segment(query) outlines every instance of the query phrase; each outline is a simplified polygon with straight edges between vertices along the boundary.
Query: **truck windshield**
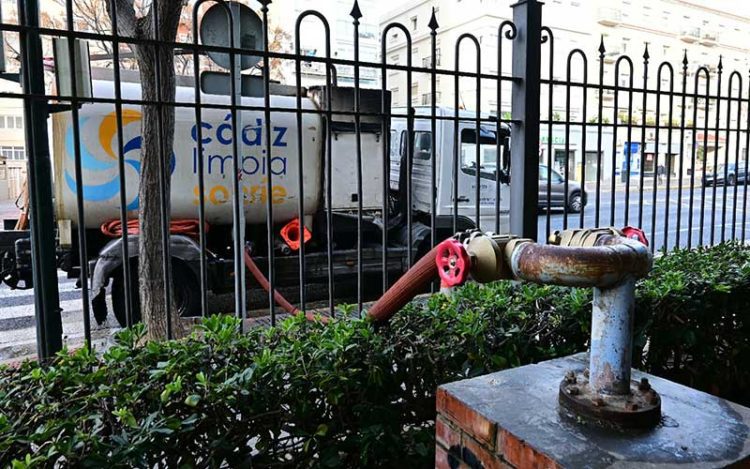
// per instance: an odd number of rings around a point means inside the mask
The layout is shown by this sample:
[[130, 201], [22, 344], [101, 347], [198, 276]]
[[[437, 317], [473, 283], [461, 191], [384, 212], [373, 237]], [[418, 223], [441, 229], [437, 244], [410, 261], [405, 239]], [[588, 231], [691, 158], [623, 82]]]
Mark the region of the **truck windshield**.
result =
[[[495, 171], [497, 167], [497, 157], [496, 132], [485, 127], [480, 127], [479, 138], [479, 160], [480, 170], [484, 170], [490, 172]], [[474, 169], [477, 165], [477, 140], [475, 128], [466, 128], [461, 131], [461, 148], [460, 150], [462, 169]]]

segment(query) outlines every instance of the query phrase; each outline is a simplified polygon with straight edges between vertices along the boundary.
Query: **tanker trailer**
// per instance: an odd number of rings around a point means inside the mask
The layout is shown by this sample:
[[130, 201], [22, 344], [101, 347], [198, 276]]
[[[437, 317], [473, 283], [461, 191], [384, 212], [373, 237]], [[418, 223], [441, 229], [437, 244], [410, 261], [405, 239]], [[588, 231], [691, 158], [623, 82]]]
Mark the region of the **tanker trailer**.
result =
[[[243, 97], [241, 114], [242, 130], [238, 130], [242, 196], [246, 224], [245, 244], [251, 244], [255, 263], [267, 273], [269, 250], [274, 250], [274, 277], [277, 288], [299, 286], [299, 255], [280, 234], [284, 226], [298, 217], [299, 197], [304, 199], [304, 226], [312, 235], [305, 245], [306, 279], [309, 285], [328, 284], [328, 245], [338, 294], [339, 285], [357, 278], [357, 212], [359, 205], [356, 175], [356, 139], [354, 118], [340, 113], [354, 111], [354, 89], [345, 87], [315, 87], [301, 90], [302, 124], [298, 130], [296, 89], [272, 84], [270, 100], [271, 159], [268, 165], [264, 97]], [[112, 103], [87, 103], [79, 108], [80, 144], [85, 226], [77, 226], [74, 131], [71, 111], [52, 114], [52, 141], [56, 212], [59, 244], [59, 266], [72, 277], [79, 276], [77, 230], [85, 229], [91, 277], [92, 310], [98, 323], [104, 322], [108, 313], [105, 298], [108, 286], [111, 292], [113, 312], [120, 324], [125, 324], [125, 284], [123, 276], [122, 240], [105, 228], [120, 219], [120, 188], [117, 114]], [[383, 230], [387, 230], [387, 267], [390, 281], [395, 281], [415, 259], [430, 249], [430, 227], [416, 221], [409, 228], [402, 209], [389, 214], [387, 227], [383, 222], [383, 154], [389, 139], [389, 122], [381, 122], [381, 90], [362, 90], [360, 99], [362, 164], [362, 269], [373, 292], [365, 295], [376, 296], [382, 286]], [[232, 213], [233, 133], [229, 97], [202, 93], [201, 139], [203, 151], [205, 218], [209, 226], [206, 246], [207, 288], [217, 294], [233, 292]], [[175, 102], [189, 104], [175, 108], [175, 142], [169, 165], [171, 220], [197, 219], [199, 202], [198, 173], [199, 163], [194, 88], [177, 86]], [[179, 313], [184, 316], [200, 315], [200, 245], [195, 235], [171, 234], [170, 242], [175, 300]], [[138, 188], [140, 164], [140, 106], [122, 104], [122, 133], [127, 218], [138, 219]], [[127, 241], [136, 321], [141, 316], [137, 303], [138, 235], [129, 235]], [[330, 157], [332, 231], [329, 238], [326, 219], [326, 164]], [[104, 80], [93, 82], [94, 97], [114, 98], [113, 82]], [[120, 87], [124, 102], [140, 99], [140, 85], [123, 82]], [[273, 207], [274, 242], [269, 246], [266, 225], [266, 206], [269, 196]], [[299, 187], [298, 133], [301, 131], [303, 186]], [[248, 298], [267, 299], [257, 285], [249, 285]], [[395, 193], [391, 206], [403, 206], [404, 193]], [[31, 279], [28, 272], [16, 271], [8, 277]], [[30, 263], [16, 257], [15, 267], [27, 269]], [[331, 133], [330, 156], [326, 147], [329, 129]], [[438, 240], [451, 234], [440, 231]], [[267, 177], [273, 183], [269, 194]], [[411, 237], [412, 250], [405, 245]]]

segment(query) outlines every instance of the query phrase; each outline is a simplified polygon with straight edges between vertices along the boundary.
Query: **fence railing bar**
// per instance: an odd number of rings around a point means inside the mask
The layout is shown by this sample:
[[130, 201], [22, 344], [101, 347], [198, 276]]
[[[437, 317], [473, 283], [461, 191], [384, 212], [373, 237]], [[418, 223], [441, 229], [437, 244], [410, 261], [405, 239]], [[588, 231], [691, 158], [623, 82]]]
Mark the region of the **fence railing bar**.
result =
[[[683, 60], [682, 75], [681, 111], [680, 126], [679, 165], [678, 190], [677, 198], [679, 202], [677, 205], [676, 224], [677, 228], [675, 232], [675, 247], [680, 248], [680, 235], [682, 226], [681, 222], [682, 206], [682, 199], [683, 189], [682, 189], [684, 169], [685, 132], [687, 81], [687, 67], [688, 63], [686, 49]], [[694, 130], [691, 134], [694, 138]], [[694, 168], [691, 168], [691, 172], [694, 172]], [[665, 240], [666, 238], [666, 228], [665, 230]]]
[[[382, 116], [381, 127], [381, 131], [384, 137], [382, 169], [383, 167], [383, 205], [382, 209], [383, 227], [381, 240], [382, 252], [381, 258], [382, 266], [382, 292], [385, 293], [389, 287], [388, 262], [388, 255], [386, 247], [388, 246], [388, 228], [390, 225], [389, 215], [390, 209], [390, 168], [391, 164], [390, 159], [390, 149], [393, 144], [391, 137], [391, 132], [388, 132], [388, 124], [393, 117], [391, 107], [387, 101], [387, 88], [388, 78], [386, 60], [386, 51], [385, 38], [389, 30], [396, 28], [395, 25], [389, 24], [383, 30], [381, 34], [381, 112]], [[432, 153], [433, 161], [434, 159], [435, 151], [433, 142]], [[434, 130], [433, 132], [433, 141], [434, 143]]]
[[[0, 92], [0, 98], [7, 99], [25, 99], [41, 101], [56, 101], [62, 103], [70, 102], [75, 98], [71, 96], [6, 92]], [[87, 97], [77, 97], [80, 104], [115, 104], [115, 98]], [[156, 106], [159, 102], [151, 100], [129, 99], [123, 98], [119, 104], [141, 106]], [[168, 107], [183, 108], [194, 108], [197, 104], [189, 102], [163, 100], [161, 104]], [[206, 109], [221, 110], [232, 110], [231, 104], [210, 103], [202, 103], [201, 107]], [[271, 106], [269, 110], [273, 113], [286, 113], [293, 114], [298, 111], [293, 107], [283, 107]], [[238, 104], [235, 109], [243, 111], [263, 111], [267, 108], [263, 106], [243, 105]], [[304, 108], [300, 111], [304, 114], [312, 114], [325, 116], [328, 112], [324, 110]], [[332, 116], [355, 116], [354, 111], [331, 111]], [[360, 117], [381, 117], [382, 113], [362, 111]], [[436, 121], [455, 121], [456, 117], [436, 115]], [[495, 124], [496, 117], [480, 117], [480, 122]], [[459, 122], [474, 122], [476, 117], [458, 117]], [[408, 118], [408, 114], [394, 113], [387, 114], [394, 118]], [[515, 119], [503, 119], [504, 122], [518, 124], [523, 122]], [[543, 124], [547, 121], [539, 121]]]
[[[746, 135], [745, 144], [744, 183], [742, 217], [742, 233], [741, 237], [743, 244], [746, 239], [746, 227], [747, 209], [748, 175], [750, 163], [750, 104], [746, 108], [746, 120], [747, 118], [745, 137]], [[748, 100], [750, 101], [750, 73], [748, 76]]]
[[[631, 91], [636, 94], [647, 93], [656, 94], [656, 90], [637, 86], [629, 87], [604, 84], [589, 84], [588, 87], [595, 89], [601, 89], [605, 91], [613, 91], [617, 90], [622, 91]], [[573, 88], [582, 88], [585, 84], [582, 82], [573, 80], [569, 83], [565, 80], [556, 79], [552, 80], [543, 78], [539, 80], [541, 84], [546, 84], [551, 83], [555, 85], [569, 85]], [[716, 99], [720, 99], [724, 101], [739, 101], [745, 103], [749, 102], [750, 99], [742, 97], [730, 97], [710, 94], [706, 96], [713, 100]], [[674, 96], [679, 96], [683, 93], [677, 92], [673, 92]], [[662, 91], [661, 94], [666, 95], [670, 93], [667, 91]], [[690, 95], [688, 92], [688, 98]]]
[[268, 258], [269, 285], [268, 300], [272, 326], [276, 324], [276, 306], [274, 298], [275, 286], [275, 263], [273, 205], [273, 177], [271, 169], [272, 161], [272, 132], [270, 105], [270, 89], [271, 57], [269, 53], [268, 14], [268, 5], [271, 0], [261, 0], [261, 13], [263, 24], [263, 33], [264, 37], [263, 46], [263, 78], [265, 109], [265, 135], [266, 159], [269, 170], [267, 171], [266, 184], [267, 195], [266, 199], [268, 247], [267, 260]]
[[[667, 128], [667, 151], [665, 155], [664, 171], [666, 174], [666, 188], [664, 226], [664, 234], [662, 247], [662, 251], [666, 253], [668, 249], [669, 240], [668, 235], [670, 212], [671, 178], [671, 167], [673, 163], [672, 146], [673, 129], [672, 127], [674, 104], [674, 70], [672, 66], [669, 62], [662, 62], [659, 66], [657, 73], [657, 103], [656, 120], [658, 125], [661, 114], [660, 111], [661, 94], [662, 72], [665, 68], [669, 71], [668, 116], [669, 125]], [[657, 127], [655, 147], [656, 148], [654, 182], [652, 198], [652, 238], [654, 241], [652, 244], [652, 253], [655, 249], [656, 224], [657, 190], [656, 185], [659, 174], [658, 157], [660, 132]], [[681, 228], [677, 223], [677, 232]]]
[[[81, 147], [80, 124], [77, 99], [78, 92], [75, 61], [75, 45], [73, 40], [67, 40], [67, 52], [70, 68], [69, 73], [71, 92], [74, 99], [71, 103], [71, 108], [73, 135], [74, 163], [77, 220], [78, 226], [77, 232], [80, 268], [79, 275], [85, 343], [85, 347], [91, 349], [90, 301], [87, 246], [85, 231], [85, 212], [83, 200], [84, 192], [83, 175], [81, 157]], [[66, 0], [65, 4], [66, 14], [66, 26], [69, 31], [74, 31], [73, 14], [73, 0]]]
[[[437, 62], [436, 58], [437, 54], [437, 30], [439, 26], [437, 21], [435, 8], [433, 5], [432, 10], [431, 18], [428, 26], [430, 30], [430, 43], [431, 53], [430, 66], [431, 70], [430, 77], [430, 88], [431, 92], [430, 113], [431, 118], [430, 127], [430, 178], [431, 182], [430, 197], [430, 231], [431, 247], [434, 248], [437, 244], [437, 189], [437, 154], [436, 150], [437, 140], [436, 136], [437, 130], [437, 122], [436, 118], [437, 112]], [[436, 282], [432, 282], [430, 287], [433, 294], [436, 290]], [[501, 104], [498, 104], [498, 115], [501, 115], [500, 108]], [[497, 73], [501, 73], [500, 65]], [[498, 103], [501, 103], [499, 96]]]
[[[495, 233], [500, 233], [500, 225], [501, 173], [504, 169], [501, 163], [502, 159], [502, 146], [506, 144], [501, 138], [502, 125], [503, 121], [502, 104], [502, 81], [498, 78], [502, 75], [503, 57], [502, 49], [503, 37], [503, 30], [506, 26], [508, 29], [505, 33], [506, 39], [513, 41], [517, 34], [517, 30], [514, 23], [509, 20], [503, 20], [498, 27], [498, 55], [497, 59], [498, 63], [497, 70], [498, 79], [496, 81], [497, 113], [496, 134], [496, 160], [495, 183], [495, 224], [494, 229]], [[549, 231], [549, 221], [547, 224], [547, 231]], [[541, 40], [544, 42], [544, 35]], [[551, 36], [548, 33], [546, 37]], [[544, 26], [542, 31], [545, 32]]]
[[[701, 206], [700, 215], [699, 238], [699, 245], [703, 246], [704, 223], [705, 217], [705, 198], [706, 186], [702, 182], [701, 187]], [[707, 155], [707, 142], [709, 114], [709, 100], [705, 96], [706, 102], [704, 113], [703, 144], [703, 151], [704, 171]], [[698, 79], [701, 69], [699, 69], [695, 77], [695, 89], [696, 95], [694, 101], [694, 108], [697, 112], [698, 107], [697, 102]], [[710, 75], [708, 69], [704, 68], [706, 75], [706, 93], [710, 88]], [[697, 118], [693, 121], [697, 126]], [[694, 161], [693, 163], [693, 168], [695, 168]], [[693, 175], [696, 171], [692, 171]]]
[[[726, 220], [727, 196], [728, 186], [730, 182], [729, 177], [730, 148], [731, 132], [729, 128], [731, 125], [731, 112], [732, 106], [731, 101], [727, 101], [727, 106], [725, 139], [726, 143], [725, 150], [725, 154], [722, 214], [722, 227], [721, 242], [724, 242], [726, 237]], [[736, 202], [739, 166], [737, 166], [739, 153], [739, 134], [741, 114], [741, 105], [738, 103], [737, 116], [737, 130], [736, 153], [734, 170], [733, 207], [731, 239], [735, 239], [736, 229]], [[741, 96], [742, 84], [742, 77], [738, 72], [734, 71], [730, 73], [727, 93], [731, 98], [735, 77], [739, 80], [739, 93]]]
[[[714, 175], [712, 189], [712, 203], [711, 218], [710, 243], [713, 246], [715, 237], [716, 203], [716, 199], [718, 179], [718, 170], [719, 137], [720, 132], [716, 130], [714, 136], [715, 136], [714, 147], [714, 162], [713, 169]], [[717, 95], [721, 97], [722, 71], [723, 67], [721, 58], [720, 57], [718, 68], [717, 81]], [[714, 128], [718, 129], [720, 124], [721, 112], [721, 99], [717, 98], [716, 102], [715, 119], [716, 123]], [[705, 165], [704, 167], [704, 175], [705, 173]], [[724, 231], [722, 226], [722, 232]]]
[[363, 195], [362, 184], [363, 180], [362, 173], [362, 147], [361, 136], [360, 93], [359, 43], [359, 17], [361, 16], [357, 1], [355, 0], [353, 9], [350, 14], [353, 18], [353, 37], [354, 59], [355, 63], [354, 68], [354, 93], [356, 161], [357, 166], [356, 170], [357, 188], [357, 258], [358, 262], [357, 267], [357, 303], [358, 311], [361, 316], [364, 314], [363, 307], [363, 268], [362, 263], [363, 259], [362, 244], [363, 231], [362, 230]]
[[[640, 153], [641, 155], [639, 168], [638, 215], [638, 227], [643, 229], [643, 212], [644, 180], [646, 145], [646, 131], [645, 127], [641, 127]], [[648, 44], [646, 42], [643, 57], [643, 79], [642, 106], [642, 113], [641, 122], [647, 122], [648, 94], [647, 88], [648, 82], [649, 55], [648, 48]], [[652, 236], [651, 248], [656, 241]], [[656, 122], [658, 126], [659, 117], [657, 111], [657, 117]], [[657, 96], [657, 109], [659, 104], [659, 96]], [[630, 166], [631, 162], [629, 160], [628, 168], [630, 174]], [[626, 208], [629, 204], [629, 199], [626, 203]], [[658, 127], [656, 133], [658, 139]], [[627, 225], [627, 216], [625, 224]]]
[[[305, 311], [307, 302], [306, 279], [306, 261], [305, 257], [306, 247], [304, 240], [305, 221], [304, 188], [304, 158], [302, 93], [296, 93], [296, 113], [298, 164], [298, 187], [300, 196], [298, 202], [298, 216], [300, 224], [300, 240], [298, 254], [299, 276], [299, 302], [301, 311]], [[295, 77], [297, 89], [302, 89], [301, 52], [301, 24], [304, 19], [311, 16], [319, 17], [320, 13], [314, 10], [305, 10], [297, 18], [295, 24], [295, 73]], [[326, 30], [326, 55], [330, 55], [330, 39]], [[388, 137], [384, 135], [384, 139]]]
[[[198, 199], [199, 243], [201, 250], [200, 261], [201, 311], [201, 316], [205, 318], [208, 314], [208, 297], [207, 293], [208, 285], [206, 250], [206, 242], [205, 191], [204, 156], [202, 114], [202, 98], [199, 80], [194, 80], [195, 120], [197, 155]], [[192, 39], [195, 44], [198, 39], [198, 12], [202, 4], [210, 0], [199, 0], [193, 5], [192, 14]], [[194, 49], [193, 61], [194, 69], [194, 76], [199, 76], [200, 68], [200, 53]], [[229, 24], [232, 20], [228, 5], [222, 4], [228, 17]]]
[[[546, 187], [546, 213], [545, 211], [546, 225], [545, 231], [546, 235], [546, 240], [549, 240], [551, 233], [551, 176], [552, 162], [553, 140], [552, 136], [554, 116], [553, 111], [553, 97], [554, 85], [550, 82], [547, 87], [548, 110], [547, 135], [547, 164]], [[551, 81], [554, 76], [554, 35], [552, 31], [549, 27], [543, 26], [542, 31], [544, 35], [541, 42], [549, 42], [549, 51], [548, 74]]]
[[[601, 200], [602, 158], [603, 128], [602, 124], [603, 118], [603, 88], [599, 86], [594, 87], [598, 90], [598, 99], [597, 134], [597, 163], [596, 176], [595, 199], [595, 227], [600, 227], [600, 204]], [[599, 55], [599, 84], [604, 83], [604, 59], [606, 50], [604, 45], [603, 34], [600, 38], [600, 45], [598, 49]]]
[[[121, 240], [121, 253], [123, 261], [123, 267], [122, 271], [124, 290], [125, 322], [127, 327], [131, 327], [134, 323], [132, 288], [133, 277], [132, 276], [129, 249], [129, 234], [127, 228], [128, 219], [127, 210], [127, 193], [124, 152], [123, 117], [120, 69], [119, 42], [119, 36], [117, 28], [113, 28], [113, 35], [114, 39], [112, 44], [114, 89], [115, 101], [115, 112], [117, 131], [118, 168], [119, 176], [119, 185], [120, 221], [122, 229]], [[118, 24], [115, 0], [110, 0], [110, 12], [113, 26]]]

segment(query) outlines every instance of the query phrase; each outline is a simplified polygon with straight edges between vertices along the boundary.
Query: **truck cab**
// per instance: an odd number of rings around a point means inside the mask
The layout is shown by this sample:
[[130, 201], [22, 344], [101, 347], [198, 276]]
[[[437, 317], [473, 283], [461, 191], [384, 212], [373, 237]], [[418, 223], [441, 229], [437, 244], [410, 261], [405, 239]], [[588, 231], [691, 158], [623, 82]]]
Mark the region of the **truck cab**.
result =
[[[507, 232], [509, 207], [509, 142], [510, 128], [505, 124], [500, 124], [500, 137], [497, 136], [498, 123], [481, 121], [478, 133], [474, 112], [459, 110], [458, 134], [455, 125], [455, 110], [443, 107], [436, 108], [435, 141], [435, 152], [431, 151], [432, 141], [431, 106], [414, 107], [412, 146], [411, 191], [412, 210], [418, 214], [431, 214], [433, 192], [435, 196], [435, 214], [440, 223], [452, 222], [454, 211], [454, 197], [457, 192], [458, 216], [470, 220], [484, 231], [494, 231], [497, 216], [501, 232]], [[390, 186], [392, 193], [397, 194], [407, 190], [406, 178], [402, 178], [408, 157], [408, 119], [404, 117], [392, 117], [390, 132]], [[407, 108], [393, 108], [392, 114], [405, 117]], [[432, 181], [433, 152], [435, 156], [435, 185]], [[479, 171], [479, 200], [477, 201], [477, 171]], [[479, 221], [475, 218], [479, 204]], [[458, 172], [456, 172], [456, 154], [458, 158]]]

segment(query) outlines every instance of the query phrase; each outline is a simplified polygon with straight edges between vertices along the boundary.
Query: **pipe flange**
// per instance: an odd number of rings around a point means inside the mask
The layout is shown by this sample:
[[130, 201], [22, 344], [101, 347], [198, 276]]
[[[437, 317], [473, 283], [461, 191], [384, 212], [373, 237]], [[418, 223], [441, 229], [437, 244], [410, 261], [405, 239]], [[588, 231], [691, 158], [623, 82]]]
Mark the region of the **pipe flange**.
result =
[[575, 417], [580, 417], [599, 426], [610, 428], [635, 429], [645, 429], [652, 428], [661, 421], [661, 399], [659, 395], [650, 385], [645, 377], [639, 382], [631, 380], [630, 393], [623, 395], [612, 395], [595, 392], [590, 386], [588, 376], [588, 370], [568, 371], [559, 388], [559, 402], [561, 409], [567, 411]]

